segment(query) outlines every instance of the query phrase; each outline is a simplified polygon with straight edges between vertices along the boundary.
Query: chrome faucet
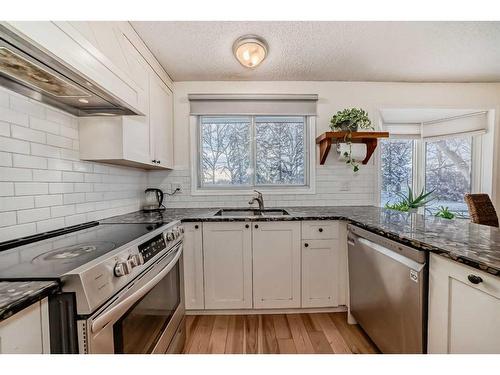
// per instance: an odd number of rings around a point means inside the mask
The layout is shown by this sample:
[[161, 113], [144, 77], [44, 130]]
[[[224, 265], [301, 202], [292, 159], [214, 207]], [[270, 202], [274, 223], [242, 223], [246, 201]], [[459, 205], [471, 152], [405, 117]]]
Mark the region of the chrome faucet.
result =
[[256, 190], [254, 190], [256, 194], [256, 196], [252, 197], [252, 199], [248, 202], [250, 206], [251, 205], [255, 202], [257, 201], [259, 205], [259, 209], [262, 210], [264, 209], [264, 201], [262, 193]]

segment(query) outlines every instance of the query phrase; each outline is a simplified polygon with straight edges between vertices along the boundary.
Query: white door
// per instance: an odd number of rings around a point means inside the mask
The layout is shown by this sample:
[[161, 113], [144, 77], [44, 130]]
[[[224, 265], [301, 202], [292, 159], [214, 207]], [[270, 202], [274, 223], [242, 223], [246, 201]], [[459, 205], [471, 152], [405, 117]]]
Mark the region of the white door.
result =
[[218, 223], [203, 223], [203, 247], [205, 294], [205, 309], [243, 309], [252, 308], [252, 240], [250, 223], [240, 222], [222, 222]]
[[431, 254], [429, 280], [429, 326], [428, 353], [453, 353], [474, 354], [493, 353], [500, 354], [500, 279], [477, 269], [446, 259], [438, 255]]
[[300, 232], [300, 222], [286, 221], [276, 221], [272, 222], [259, 222], [253, 223], [253, 268], [254, 308], [291, 308], [300, 307], [301, 302], [300, 293]]
[[302, 240], [302, 307], [331, 307], [338, 306], [339, 268], [339, 244], [338, 240]]
[[204, 309], [203, 271], [203, 258], [202, 235], [202, 223], [184, 223], [183, 226], [185, 231], [184, 234], [183, 256], [184, 264], [184, 278], [185, 300], [185, 306], [187, 310], [197, 310]]
[[151, 140], [151, 149], [154, 150], [153, 159], [157, 161], [158, 165], [168, 168], [173, 168], [173, 96], [170, 90], [156, 74], [151, 69], [150, 76], [150, 118]]

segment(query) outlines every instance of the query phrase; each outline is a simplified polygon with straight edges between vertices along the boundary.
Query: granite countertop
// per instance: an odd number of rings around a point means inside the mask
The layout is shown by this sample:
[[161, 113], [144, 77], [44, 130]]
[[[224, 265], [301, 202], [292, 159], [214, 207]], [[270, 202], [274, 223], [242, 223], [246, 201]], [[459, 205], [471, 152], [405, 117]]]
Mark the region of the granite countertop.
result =
[[0, 321], [8, 318], [23, 309], [47, 296], [56, 292], [59, 290], [59, 284], [55, 281], [0, 281]]
[[211, 221], [265, 221], [288, 220], [345, 220], [355, 225], [388, 238], [411, 246], [418, 249], [434, 252], [440, 255], [482, 270], [500, 277], [500, 229], [471, 223], [466, 220], [450, 220], [416, 214], [405, 213], [372, 206], [336, 207], [287, 207], [283, 208], [291, 215], [283, 216], [213, 216], [220, 208], [182, 208], [168, 209], [161, 213], [149, 213], [137, 212], [106, 219], [101, 223], [130, 223], [134, 222], [157, 223], [179, 220], [186, 222]]

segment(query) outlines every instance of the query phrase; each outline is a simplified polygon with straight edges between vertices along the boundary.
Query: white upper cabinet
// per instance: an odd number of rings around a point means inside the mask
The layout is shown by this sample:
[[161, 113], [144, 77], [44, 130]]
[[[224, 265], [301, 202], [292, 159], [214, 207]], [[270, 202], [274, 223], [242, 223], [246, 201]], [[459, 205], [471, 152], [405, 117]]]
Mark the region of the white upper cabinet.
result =
[[223, 222], [219, 223], [203, 223], [203, 230], [204, 281], [205, 288], [205, 309], [247, 309], [252, 308], [252, 233], [249, 223], [239, 222]]
[[116, 67], [120, 74], [129, 76], [138, 88], [138, 105], [145, 116], [136, 116], [80, 118], [80, 157], [85, 160], [99, 161], [116, 164], [140, 167], [147, 169], [173, 169], [173, 94], [169, 86], [171, 84], [166, 73], [160, 70], [157, 63], [127, 22], [71, 22], [71, 26], [77, 29], [80, 34], [89, 40], [93, 47], [103, 51], [104, 58]]
[[474, 268], [444, 258], [432, 253], [430, 259], [429, 284], [429, 313], [428, 336], [428, 352], [433, 354], [442, 353], [467, 354], [475, 354], [500, 353], [500, 278]]
[[274, 221], [272, 222], [253, 222], [253, 268], [254, 302], [254, 308], [299, 308], [301, 303], [300, 292], [300, 274], [301, 270], [300, 253], [300, 241], [301, 235], [300, 222], [286, 221]]
[[149, 117], [151, 137], [151, 144], [150, 148], [152, 151], [153, 160], [159, 165], [166, 168], [173, 168], [173, 96], [171, 91], [153, 71], [150, 75], [150, 106]]

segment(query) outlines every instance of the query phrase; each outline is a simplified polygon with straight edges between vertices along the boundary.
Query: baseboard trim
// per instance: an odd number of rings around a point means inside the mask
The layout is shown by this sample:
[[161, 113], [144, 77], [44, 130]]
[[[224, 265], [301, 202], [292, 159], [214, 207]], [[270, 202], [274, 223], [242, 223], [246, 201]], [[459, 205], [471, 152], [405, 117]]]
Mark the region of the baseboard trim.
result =
[[339, 306], [337, 307], [314, 308], [270, 309], [230, 309], [208, 310], [186, 310], [185, 314], [188, 315], [243, 315], [266, 314], [288, 314], [311, 313], [320, 313], [343, 312], [347, 312], [347, 306]]

